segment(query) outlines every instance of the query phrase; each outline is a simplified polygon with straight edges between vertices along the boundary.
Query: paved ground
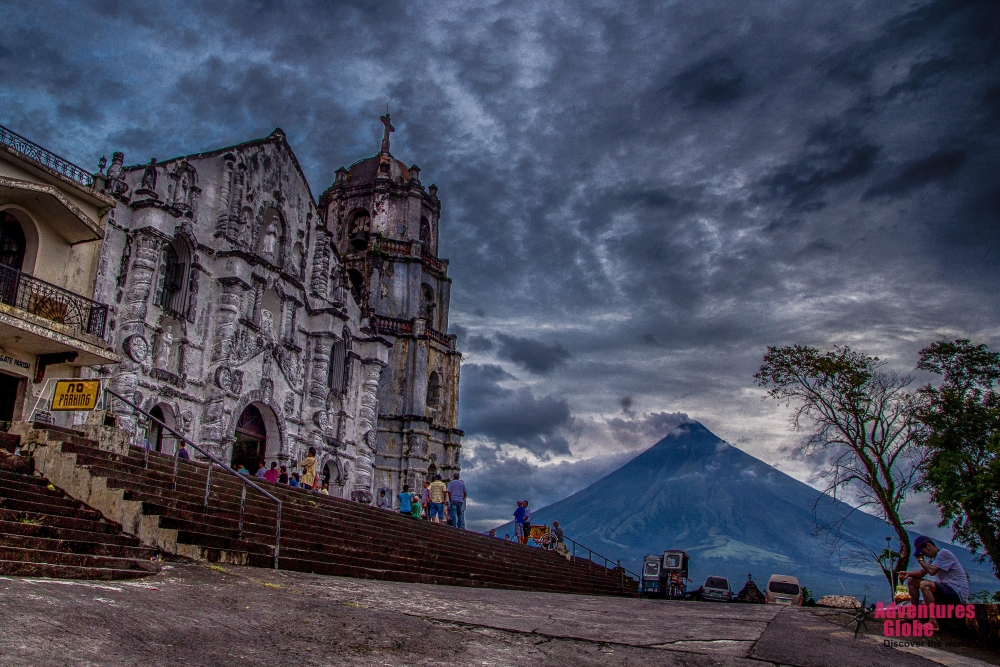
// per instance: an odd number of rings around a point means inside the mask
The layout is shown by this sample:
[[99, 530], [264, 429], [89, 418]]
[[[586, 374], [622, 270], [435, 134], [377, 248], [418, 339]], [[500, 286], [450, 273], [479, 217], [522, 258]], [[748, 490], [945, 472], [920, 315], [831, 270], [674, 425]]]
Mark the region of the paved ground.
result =
[[0, 578], [0, 666], [5, 667], [33, 666], [260, 665], [485, 666], [556, 665], [591, 666], [722, 665], [744, 667], [753, 665], [937, 667], [940, 663], [958, 667], [986, 664], [950, 653], [927, 657], [885, 647], [874, 637], [853, 638], [843, 614], [754, 605], [667, 602], [390, 583], [226, 566], [187, 565], [166, 570], [157, 576], [134, 582], [79, 582], [38, 579]]

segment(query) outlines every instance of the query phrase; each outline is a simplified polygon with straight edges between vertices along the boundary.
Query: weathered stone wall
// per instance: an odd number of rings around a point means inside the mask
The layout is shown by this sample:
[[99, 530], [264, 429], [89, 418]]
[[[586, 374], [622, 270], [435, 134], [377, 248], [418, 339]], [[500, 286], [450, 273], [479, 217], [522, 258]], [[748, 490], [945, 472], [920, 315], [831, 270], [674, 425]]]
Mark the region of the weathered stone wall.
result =
[[[280, 130], [268, 138], [208, 153], [122, 170], [118, 210], [109, 225], [97, 295], [112, 305], [113, 341], [126, 359], [116, 371], [113, 386], [148, 410], [159, 405], [167, 423], [224, 460], [231, 456], [237, 422], [247, 405], [257, 406], [264, 418], [267, 437], [266, 459], [288, 465], [290, 473], [312, 445], [319, 451], [319, 469], [332, 471], [331, 492], [363, 501], [371, 501], [378, 384], [382, 366], [388, 362], [388, 345], [364, 328], [361, 309], [343, 285], [343, 269], [329, 240], [335, 237], [320, 215], [295, 157]], [[332, 345], [345, 339], [343, 392], [328, 385]], [[127, 417], [119, 422], [143, 438], [145, 425]], [[131, 410], [120, 405], [117, 412], [127, 415]]]

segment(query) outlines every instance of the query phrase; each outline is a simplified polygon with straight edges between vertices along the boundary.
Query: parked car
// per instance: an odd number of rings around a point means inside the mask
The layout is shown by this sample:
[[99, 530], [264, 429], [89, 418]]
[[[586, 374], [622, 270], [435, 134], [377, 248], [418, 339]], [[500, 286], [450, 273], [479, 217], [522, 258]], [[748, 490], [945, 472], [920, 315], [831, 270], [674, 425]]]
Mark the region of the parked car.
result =
[[702, 599], [706, 601], [714, 601], [731, 602], [733, 594], [727, 577], [709, 576], [706, 580], [701, 590]]
[[766, 603], [773, 604], [794, 605], [798, 606], [802, 605], [803, 600], [802, 595], [802, 589], [798, 579], [794, 576], [774, 574], [770, 578], [765, 593]]

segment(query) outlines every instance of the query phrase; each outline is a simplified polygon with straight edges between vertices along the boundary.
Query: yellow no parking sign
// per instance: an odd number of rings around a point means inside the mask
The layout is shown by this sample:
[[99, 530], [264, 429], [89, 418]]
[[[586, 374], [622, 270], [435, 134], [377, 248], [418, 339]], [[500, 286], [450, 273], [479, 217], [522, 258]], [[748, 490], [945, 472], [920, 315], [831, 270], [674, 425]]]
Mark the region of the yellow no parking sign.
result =
[[89, 411], [95, 409], [100, 389], [100, 380], [60, 380], [56, 382], [52, 400], [51, 411]]

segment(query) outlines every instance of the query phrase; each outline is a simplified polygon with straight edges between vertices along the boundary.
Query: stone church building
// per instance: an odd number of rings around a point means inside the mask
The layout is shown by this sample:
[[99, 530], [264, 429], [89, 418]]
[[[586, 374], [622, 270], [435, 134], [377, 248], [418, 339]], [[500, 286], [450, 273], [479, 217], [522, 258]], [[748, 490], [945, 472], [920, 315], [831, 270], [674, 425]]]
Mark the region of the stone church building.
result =
[[[438, 257], [438, 232], [441, 208], [436, 186], [423, 187], [416, 164], [408, 167], [389, 153], [392, 125], [387, 114], [380, 153], [336, 171], [336, 179], [316, 201], [283, 132], [233, 146], [144, 165], [126, 166], [120, 152], [97, 177], [99, 189], [118, 200], [108, 219], [94, 299], [110, 305], [109, 328], [123, 363], [110, 368], [112, 387], [219, 457], [256, 471], [260, 462], [278, 462], [294, 472], [310, 446], [318, 451], [319, 470], [332, 495], [371, 503], [381, 488], [393, 499], [405, 482], [415, 486], [428, 476], [458, 471], [462, 432], [457, 429], [460, 356], [454, 335], [447, 335], [450, 286], [447, 261]], [[123, 426], [160, 451], [173, 452], [172, 437], [120, 404]]]

